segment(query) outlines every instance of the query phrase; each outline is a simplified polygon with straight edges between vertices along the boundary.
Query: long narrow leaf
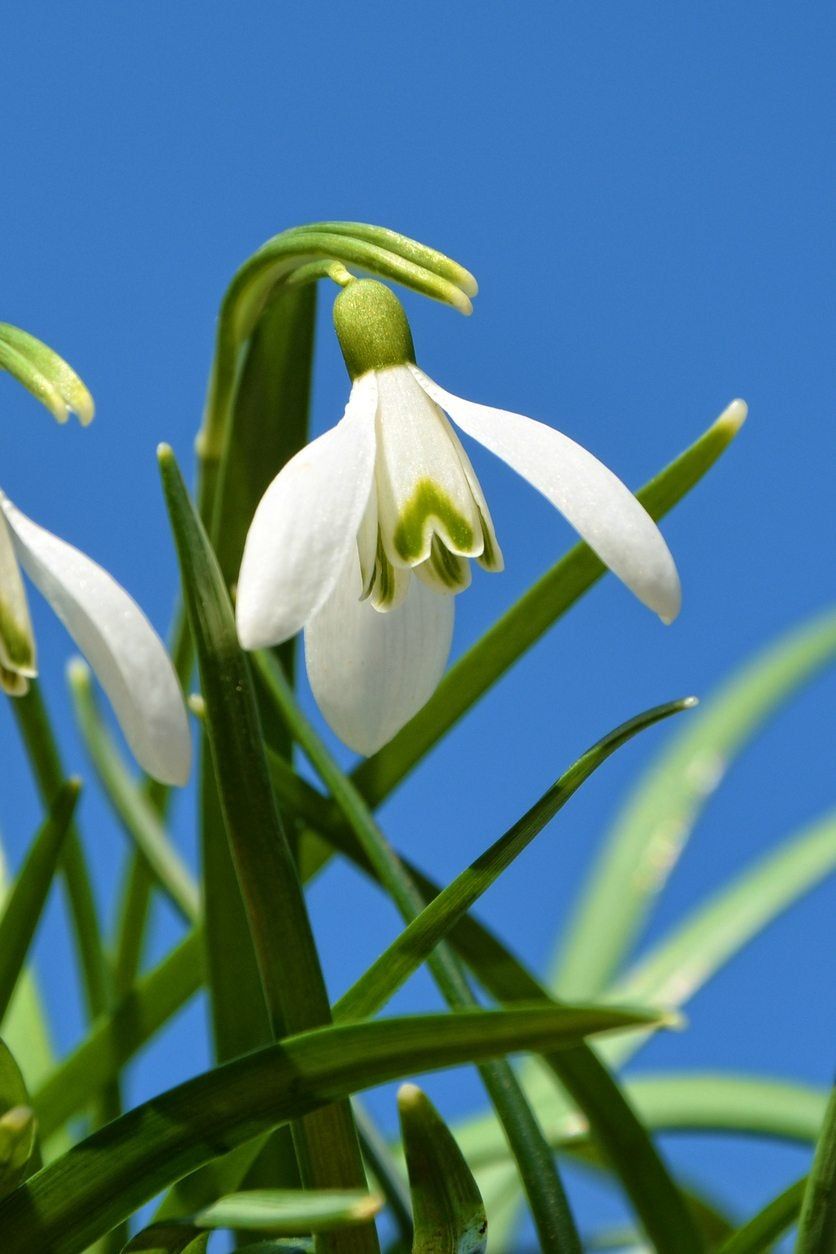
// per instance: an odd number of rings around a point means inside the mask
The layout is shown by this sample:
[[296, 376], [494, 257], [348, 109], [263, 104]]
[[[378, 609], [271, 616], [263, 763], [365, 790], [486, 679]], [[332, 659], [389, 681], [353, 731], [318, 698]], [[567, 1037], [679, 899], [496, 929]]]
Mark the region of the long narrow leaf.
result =
[[381, 1199], [360, 1190], [347, 1191], [250, 1190], [223, 1197], [189, 1217], [189, 1222], [198, 1227], [216, 1229], [225, 1228], [258, 1231], [278, 1236], [328, 1231], [357, 1224], [368, 1223], [381, 1208]]
[[129, 773], [104, 723], [94, 694], [90, 669], [80, 658], [74, 658], [68, 666], [67, 675], [78, 725], [105, 795], [126, 833], [140, 853], [153, 877], [186, 923], [195, 923], [200, 907], [199, 891], [191, 874], [171, 842], [154, 808]]
[[704, 805], [754, 734], [804, 683], [836, 658], [836, 614], [831, 613], [790, 633], [731, 678], [674, 738], [636, 789], [605, 841], [560, 953], [555, 985], [565, 996], [594, 995], [612, 978], [683, 850]]
[[48, 1249], [51, 1254], [77, 1254], [168, 1184], [223, 1152], [287, 1120], [295, 1120], [354, 1091], [404, 1076], [527, 1049], [551, 1051], [594, 1032], [620, 1029], [646, 1019], [643, 1012], [597, 1007], [545, 1007], [537, 1004], [505, 1011], [467, 1011], [452, 1015], [431, 1015], [320, 1029], [292, 1037], [193, 1079], [129, 1112], [83, 1142], [15, 1191], [0, 1207], [0, 1222], [5, 1254], [31, 1254], [31, 1249]]
[[46, 819], [33, 841], [0, 916], [0, 1022], [4, 1017], [25, 961], [53, 880], [70, 827], [81, 786], [79, 779], [69, 779], [56, 795]]
[[345, 1021], [369, 1016], [379, 1010], [463, 916], [607, 758], [641, 731], [696, 704], [692, 697], [652, 708], [621, 725], [585, 752], [508, 831], [433, 899], [348, 991], [335, 1008], [335, 1017]]
[[836, 1247], [836, 1085], [831, 1092], [817, 1145], [813, 1162], [804, 1193], [796, 1245], [796, 1254], [831, 1254]]
[[718, 1254], [762, 1254], [772, 1248], [773, 1244], [789, 1230], [798, 1217], [801, 1207], [807, 1178], [802, 1178], [780, 1194], [765, 1207], [731, 1235], [718, 1250]]

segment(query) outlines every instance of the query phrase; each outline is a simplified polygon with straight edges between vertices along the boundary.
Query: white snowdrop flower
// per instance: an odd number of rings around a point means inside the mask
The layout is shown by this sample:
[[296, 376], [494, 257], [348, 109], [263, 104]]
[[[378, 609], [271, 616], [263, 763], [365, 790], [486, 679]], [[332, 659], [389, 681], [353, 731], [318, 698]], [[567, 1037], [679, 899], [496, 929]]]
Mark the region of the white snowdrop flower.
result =
[[35, 648], [21, 567], [46, 599], [89, 662], [109, 698], [127, 740], [140, 765], [162, 783], [185, 785], [190, 771], [191, 747], [186, 713], [180, 687], [164, 645], [136, 603], [110, 575], [83, 553], [31, 521], [0, 491], [0, 686], [13, 696], [26, 693], [29, 678], [37, 674]]
[[406, 315], [392, 291], [374, 280], [352, 281], [335, 301], [335, 326], [353, 385], [343, 420], [292, 458], [273, 481], [258, 506], [247, 537], [238, 583], [237, 626], [243, 648], [256, 649], [279, 644], [304, 627], [307, 669], [316, 700], [333, 729], [351, 748], [368, 755], [388, 741], [431, 696], [444, 670], [452, 636], [453, 597], [470, 583], [470, 559], [491, 571], [502, 570], [502, 556], [488, 506], [473, 469], [450, 421], [499, 457], [543, 494], [565, 517], [603, 561], [662, 621], [671, 622], [680, 609], [680, 585], [673, 559], [655, 523], [627, 487], [593, 455], [557, 430], [525, 416], [467, 401], [444, 390], [417, 367]]

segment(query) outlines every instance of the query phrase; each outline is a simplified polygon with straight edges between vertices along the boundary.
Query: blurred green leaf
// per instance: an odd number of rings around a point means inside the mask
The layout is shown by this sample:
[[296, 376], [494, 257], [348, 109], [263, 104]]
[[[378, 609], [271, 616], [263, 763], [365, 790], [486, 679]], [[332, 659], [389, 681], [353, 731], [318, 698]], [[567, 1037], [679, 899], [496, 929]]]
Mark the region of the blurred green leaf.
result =
[[31, 1254], [32, 1249], [48, 1248], [51, 1254], [77, 1254], [173, 1181], [218, 1155], [286, 1120], [295, 1120], [354, 1091], [404, 1076], [524, 1050], [550, 1051], [576, 1042], [580, 1037], [645, 1021], [643, 1012], [601, 1007], [550, 1007], [537, 1004], [503, 1011], [463, 1011], [455, 1014], [425, 1015], [319, 1029], [288, 1038], [184, 1083], [125, 1114], [51, 1164], [0, 1203], [0, 1222], [5, 1254]]
[[69, 364], [47, 345], [29, 333], [7, 323], [0, 323], [0, 368], [8, 371], [44, 405], [60, 423], [66, 422], [71, 411], [76, 413], [82, 425], [87, 425], [94, 417], [94, 401], [87, 388]]
[[22, 969], [58, 866], [73, 816], [81, 785], [79, 780], [71, 779], [57, 793], [45, 821], [31, 844], [19, 873], [5, 902], [0, 919], [0, 1021], [4, 1017]]
[[183, 1225], [155, 1225], [144, 1229], [125, 1245], [122, 1254], [179, 1254], [206, 1254], [210, 1234], [197, 1232], [193, 1228]]
[[619, 726], [585, 752], [508, 831], [448, 885], [425, 907], [340, 1000], [335, 1009], [335, 1017], [343, 1021], [370, 1016], [383, 1006], [459, 920], [524, 850], [581, 786], [609, 756], [643, 730], [696, 704], [692, 697], [655, 707]]
[[189, 1221], [196, 1226], [216, 1229], [225, 1228], [245, 1230], [252, 1229], [266, 1234], [294, 1236], [311, 1232], [321, 1232], [370, 1222], [381, 1207], [380, 1199], [362, 1190], [313, 1190], [309, 1191], [265, 1189], [240, 1192], [221, 1198], [192, 1216]]
[[0, 1040], [0, 1197], [10, 1193], [24, 1178], [35, 1153], [37, 1127], [34, 1113], [31, 1108], [27, 1089], [22, 1073], [15, 1058], [4, 1041]]
[[[360, 791], [374, 809], [471, 706], [603, 575], [606, 569], [588, 546], [580, 543], [548, 571], [451, 667], [428, 702], [387, 745], [359, 765], [353, 776]], [[739, 428], [739, 421], [724, 414], [688, 449], [636, 494], [654, 519], [660, 519], [703, 477], [732, 441]]]
[[831, 613], [792, 631], [734, 675], [677, 734], [640, 782], [607, 837], [560, 952], [559, 969], [553, 984], [566, 996], [592, 996], [604, 988], [629, 949], [684, 848], [703, 807], [743, 749], [773, 713], [836, 656], [836, 614]]
[[417, 1086], [410, 1084], [401, 1086], [398, 1095], [398, 1105], [411, 1194], [414, 1226], [413, 1254], [482, 1254], [486, 1247], [487, 1220], [481, 1194], [470, 1170], [452, 1134], [430, 1101]]
[[804, 1191], [795, 1254], [832, 1254], [836, 1247], [836, 1085], [831, 1090], [830, 1096], [817, 1143], [812, 1167]]
[[807, 1178], [802, 1178], [780, 1194], [765, 1207], [737, 1230], [719, 1247], [717, 1254], [762, 1254], [772, 1248], [773, 1244], [783, 1236], [795, 1222], [800, 1211]]
[[194, 879], [171, 842], [154, 806], [128, 771], [104, 722], [95, 696], [90, 668], [81, 658], [74, 658], [66, 669], [77, 722], [103, 791], [124, 830], [142, 856], [151, 875], [186, 923], [195, 923], [200, 910], [200, 894]]

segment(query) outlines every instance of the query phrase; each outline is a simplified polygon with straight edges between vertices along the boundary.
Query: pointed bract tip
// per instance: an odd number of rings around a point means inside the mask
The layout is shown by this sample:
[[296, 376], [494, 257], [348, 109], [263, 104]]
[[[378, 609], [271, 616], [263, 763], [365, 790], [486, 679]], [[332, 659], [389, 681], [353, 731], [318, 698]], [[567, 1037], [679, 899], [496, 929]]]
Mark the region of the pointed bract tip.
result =
[[744, 400], [737, 398], [730, 403], [716, 421], [715, 426], [724, 426], [732, 436], [736, 434], [746, 420], [748, 413], [748, 406]]
[[700, 702], [698, 697], [694, 695], [690, 695], [682, 700], [681, 704], [683, 709], [690, 709], [698, 706]]
[[372, 1194], [356, 1202], [352, 1209], [352, 1216], [357, 1219], [363, 1220], [372, 1218], [379, 1213], [384, 1204], [384, 1199], [380, 1196]]
[[678, 1011], [670, 1010], [660, 1014], [659, 1026], [666, 1029], [678, 1031], [686, 1030], [688, 1020], [685, 1015]]
[[168, 443], [162, 442], [157, 447], [156, 452], [157, 458], [160, 465], [168, 463], [173, 459], [173, 449]]
[[422, 1091], [417, 1085], [407, 1082], [400, 1086], [397, 1093], [397, 1102], [400, 1110], [413, 1109], [424, 1101], [424, 1095]]

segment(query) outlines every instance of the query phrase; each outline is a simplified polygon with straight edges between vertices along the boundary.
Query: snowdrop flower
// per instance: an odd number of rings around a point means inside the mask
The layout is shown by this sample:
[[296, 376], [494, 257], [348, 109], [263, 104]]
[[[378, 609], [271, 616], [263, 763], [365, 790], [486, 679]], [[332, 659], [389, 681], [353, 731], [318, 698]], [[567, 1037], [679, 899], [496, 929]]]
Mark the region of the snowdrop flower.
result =
[[454, 594], [469, 586], [471, 558], [490, 571], [502, 570], [503, 560], [488, 506], [470, 462], [448, 418], [532, 483], [566, 518], [608, 567], [666, 623], [675, 619], [680, 607], [680, 586], [673, 559], [655, 523], [625, 485], [589, 452], [556, 430], [527, 417], [464, 400], [442, 389], [417, 367], [409, 325], [399, 301], [387, 287], [371, 279], [351, 282], [335, 301], [334, 320], [353, 386], [343, 420], [292, 458], [273, 481], [258, 506], [246, 540], [237, 591], [237, 621], [240, 643], [249, 650], [275, 645], [305, 628], [306, 664], [314, 695], [327, 721], [349, 746], [368, 755], [387, 742], [430, 697], [443, 673], [451, 643]]
[[85, 555], [28, 518], [0, 491], [0, 687], [13, 696], [23, 695], [28, 689], [28, 679], [37, 673], [34, 643], [21, 567], [42, 593], [86, 657], [108, 695], [127, 740], [142, 768], [163, 783], [182, 785], [188, 780], [191, 752], [189, 730], [180, 687], [163, 644], [135, 602], [111, 576]]

